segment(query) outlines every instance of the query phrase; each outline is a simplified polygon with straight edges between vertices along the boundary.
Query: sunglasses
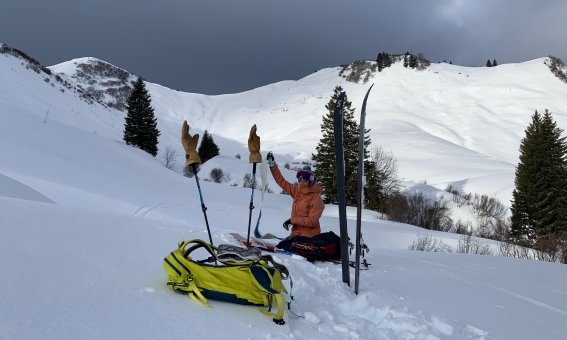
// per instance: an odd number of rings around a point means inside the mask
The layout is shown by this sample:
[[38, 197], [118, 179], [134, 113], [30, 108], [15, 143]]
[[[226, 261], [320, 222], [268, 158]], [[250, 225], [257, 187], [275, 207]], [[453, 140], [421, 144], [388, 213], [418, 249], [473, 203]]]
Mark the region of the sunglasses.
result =
[[296, 176], [299, 182], [300, 181], [311, 181], [313, 180], [313, 176], [310, 172], [306, 171], [299, 171]]

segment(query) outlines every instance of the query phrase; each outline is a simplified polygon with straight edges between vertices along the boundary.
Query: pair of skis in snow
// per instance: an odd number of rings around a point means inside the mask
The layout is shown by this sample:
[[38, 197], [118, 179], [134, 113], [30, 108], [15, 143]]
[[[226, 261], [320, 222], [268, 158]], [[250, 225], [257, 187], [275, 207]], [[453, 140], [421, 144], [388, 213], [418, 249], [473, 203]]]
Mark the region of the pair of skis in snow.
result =
[[[348, 234], [346, 218], [345, 168], [344, 159], [343, 128], [343, 109], [346, 98], [346, 92], [341, 92], [337, 100], [334, 112], [334, 125], [336, 168], [337, 190], [338, 195], [341, 249], [342, 271], [343, 281], [350, 286], [349, 259], [348, 248]], [[368, 96], [373, 86], [373, 84], [368, 90], [364, 98], [361, 114], [359, 130], [358, 173], [357, 204], [357, 215], [355, 245], [355, 283], [354, 292], [358, 295], [359, 285], [360, 259], [363, 250], [361, 230], [361, 218], [363, 199], [364, 177], [364, 139], [365, 125], [366, 105]]]
[[[301, 256], [295, 253], [286, 251], [282, 249], [277, 248], [276, 245], [264, 240], [252, 237], [250, 239], [250, 247], [263, 251], [275, 253], [279, 254]], [[243, 247], [245, 247], [241, 249], [247, 249], [247, 238], [240, 234], [236, 233], [230, 233], [230, 236], [236, 241]], [[362, 262], [363, 268], [360, 268], [360, 270], [368, 270], [371, 264], [364, 260]], [[348, 261], [348, 266], [355, 268], [355, 261]], [[329, 262], [337, 264], [341, 264], [343, 262], [340, 260], [333, 261], [322, 261], [325, 262]]]
[[[250, 247], [254, 247], [261, 250], [269, 252], [289, 254], [294, 254], [284, 250], [276, 248], [276, 244], [272, 244], [267, 241], [254, 237], [250, 237], [249, 242], [250, 240]], [[242, 247], [247, 247], [247, 242], [248, 242], [247, 238], [237, 233], [230, 233], [230, 236], [240, 243]]]

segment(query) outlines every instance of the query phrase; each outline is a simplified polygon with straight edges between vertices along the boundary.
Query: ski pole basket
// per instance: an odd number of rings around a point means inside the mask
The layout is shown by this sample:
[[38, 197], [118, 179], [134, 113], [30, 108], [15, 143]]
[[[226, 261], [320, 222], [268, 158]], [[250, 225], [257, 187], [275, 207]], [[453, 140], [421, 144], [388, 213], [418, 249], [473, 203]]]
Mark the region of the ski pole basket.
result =
[[[208, 299], [220, 300], [240, 304], [266, 306], [269, 310], [261, 310], [262, 313], [272, 317], [274, 322], [278, 324], [284, 324], [284, 298], [282, 294], [287, 292], [282, 282], [289, 274], [286, 267], [277, 263], [268, 255], [264, 255], [258, 260], [236, 261], [219, 259], [217, 255], [217, 249], [209, 243], [197, 239], [188, 241], [181, 241], [176, 249], [164, 258], [164, 269], [168, 277], [167, 286], [175, 292], [187, 295], [194, 301], [204, 306], [209, 307]], [[197, 249], [205, 249], [211, 257], [198, 261], [194, 260], [190, 255]], [[271, 312], [271, 306], [277, 306], [277, 312]]]

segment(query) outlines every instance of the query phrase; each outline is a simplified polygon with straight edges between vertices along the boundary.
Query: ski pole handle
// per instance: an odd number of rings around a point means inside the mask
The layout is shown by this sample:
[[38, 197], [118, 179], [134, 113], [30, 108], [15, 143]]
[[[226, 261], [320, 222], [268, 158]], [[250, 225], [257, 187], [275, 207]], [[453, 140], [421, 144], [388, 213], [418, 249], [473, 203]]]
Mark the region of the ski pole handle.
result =
[[261, 163], [262, 161], [262, 157], [260, 153], [260, 137], [256, 134], [257, 128], [255, 123], [251, 128], [248, 140], [248, 146], [250, 154], [249, 157], [249, 162], [252, 163]]

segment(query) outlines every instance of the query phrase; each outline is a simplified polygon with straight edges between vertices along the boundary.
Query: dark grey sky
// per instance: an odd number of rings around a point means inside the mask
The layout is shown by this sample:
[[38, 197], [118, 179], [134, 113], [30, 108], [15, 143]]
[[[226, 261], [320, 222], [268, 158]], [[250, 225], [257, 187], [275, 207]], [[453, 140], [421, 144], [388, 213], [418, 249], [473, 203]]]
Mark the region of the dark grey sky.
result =
[[240, 92], [281, 80], [301, 78], [318, 69], [346, 64], [358, 59], [374, 59], [378, 52], [402, 53], [406, 51], [423, 54], [433, 62], [450, 60], [455, 64], [470, 66], [483, 66], [487, 59], [496, 59], [500, 63], [517, 62], [553, 55], [567, 62], [567, 1], [563, 0], [210, 0], [1, 0], [0, 5], [0, 41], [22, 50], [47, 66], [80, 57], [97, 57], [143, 77], [148, 81], [184, 91], [211, 94]]

